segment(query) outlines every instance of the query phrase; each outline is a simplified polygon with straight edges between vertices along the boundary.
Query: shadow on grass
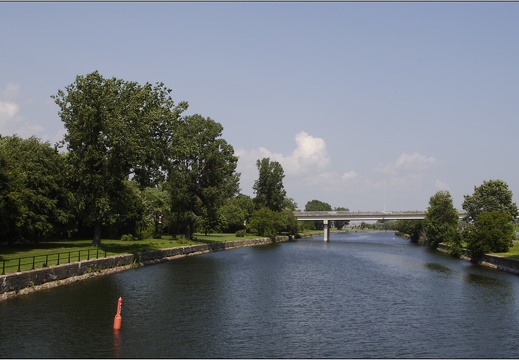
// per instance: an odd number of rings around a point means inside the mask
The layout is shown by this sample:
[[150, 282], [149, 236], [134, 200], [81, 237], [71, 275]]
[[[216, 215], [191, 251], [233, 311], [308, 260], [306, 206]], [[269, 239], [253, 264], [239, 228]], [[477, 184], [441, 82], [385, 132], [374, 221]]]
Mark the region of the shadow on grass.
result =
[[134, 244], [126, 243], [116, 244], [110, 243], [112, 244], [103, 244], [99, 247], [108, 253], [114, 253], [118, 254], [133, 253], [145, 251], [150, 250], [155, 250], [159, 248], [149, 244]]
[[200, 239], [196, 237], [191, 240], [198, 243], [205, 243], [209, 244], [214, 243], [220, 243], [225, 240], [218, 240], [204, 239]]
[[92, 248], [91, 240], [87, 242], [83, 240], [84, 241], [58, 241], [40, 242], [37, 244], [31, 243], [7, 245], [9, 244], [0, 244], [0, 254], [5, 255], [10, 255], [15, 254], [21, 252], [30, 251], [35, 249], [44, 250], [49, 250], [71, 248]]

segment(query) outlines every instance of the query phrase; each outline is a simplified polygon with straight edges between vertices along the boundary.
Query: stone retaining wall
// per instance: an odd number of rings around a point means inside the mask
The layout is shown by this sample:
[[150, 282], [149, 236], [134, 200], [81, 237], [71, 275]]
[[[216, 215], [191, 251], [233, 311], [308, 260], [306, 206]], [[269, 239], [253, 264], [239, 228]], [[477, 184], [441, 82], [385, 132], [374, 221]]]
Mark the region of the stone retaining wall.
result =
[[[497, 255], [487, 255], [489, 254], [483, 256], [479, 263], [481, 265], [497, 269], [503, 271], [515, 274], [519, 274], [519, 260], [509, 258], [505, 258]], [[450, 248], [447, 244], [438, 244], [438, 250], [444, 252], [448, 253]], [[464, 248], [461, 258], [465, 260], [471, 261], [470, 255], [468, 251]]]
[[[55, 266], [47, 268], [31, 270], [22, 272], [0, 275], [0, 300], [21, 294], [55, 286], [89, 277], [111, 273], [129, 268], [134, 264], [151, 264], [166, 261], [180, 257], [236, 248], [269, 244], [275, 242], [269, 238], [261, 238], [213, 243], [208, 243], [165, 249], [146, 251], [133, 255], [132, 254], [115, 256], [99, 259], [94, 259]], [[290, 236], [277, 237], [276, 243], [291, 240]]]

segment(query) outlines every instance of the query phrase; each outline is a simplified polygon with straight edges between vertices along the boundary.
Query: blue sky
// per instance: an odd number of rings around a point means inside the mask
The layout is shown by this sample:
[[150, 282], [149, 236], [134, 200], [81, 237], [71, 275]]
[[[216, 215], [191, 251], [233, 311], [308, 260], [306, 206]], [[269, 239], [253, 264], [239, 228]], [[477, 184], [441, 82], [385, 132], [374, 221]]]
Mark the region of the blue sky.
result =
[[223, 136], [239, 156], [242, 192], [252, 196], [252, 185], [258, 174], [255, 161], [266, 156], [281, 163], [285, 171], [284, 185], [288, 195], [302, 208], [308, 201], [316, 199], [352, 210], [426, 210], [430, 197], [440, 190], [449, 190], [458, 209], [466, 196], [485, 180], [500, 179], [508, 183], [516, 202], [519, 191], [517, 152], [519, 101], [519, 3], [501, 2], [395, 2], [253, 2], [169, 2], [1, 3], [0, 8], [0, 67], [0, 135], [36, 136], [53, 144], [61, 139], [65, 131], [51, 96], [75, 81], [75, 77], [98, 70], [103, 76], [144, 83], [162, 82], [172, 89], [175, 102], [188, 101], [188, 114], [202, 114], [224, 125]]

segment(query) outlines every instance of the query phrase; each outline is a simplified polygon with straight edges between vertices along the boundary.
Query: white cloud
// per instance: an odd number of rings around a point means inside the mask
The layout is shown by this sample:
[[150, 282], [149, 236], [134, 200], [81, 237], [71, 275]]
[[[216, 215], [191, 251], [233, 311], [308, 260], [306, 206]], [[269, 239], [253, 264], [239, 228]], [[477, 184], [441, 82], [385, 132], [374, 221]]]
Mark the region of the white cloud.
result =
[[238, 168], [237, 171], [241, 173], [241, 188], [246, 190], [251, 187], [258, 174], [256, 166], [256, 160], [268, 157], [272, 161], [278, 161], [282, 166], [285, 173], [285, 180], [292, 178], [307, 185], [317, 185], [326, 186], [339, 185], [357, 177], [356, 171], [349, 171], [341, 174], [325, 171], [331, 166], [331, 159], [327, 151], [326, 142], [321, 138], [312, 136], [304, 131], [295, 134], [295, 138], [296, 147], [290, 154], [286, 155], [280, 153], [276, 153], [262, 147], [248, 151], [243, 149], [237, 149], [235, 153], [239, 158]]
[[310, 135], [303, 131], [295, 135], [296, 148], [291, 154], [287, 155], [272, 152], [266, 148], [262, 147], [256, 150], [252, 150], [247, 153], [245, 150], [239, 150], [240, 157], [247, 157], [247, 162], [255, 164], [256, 160], [268, 157], [273, 161], [279, 162], [282, 166], [286, 175], [299, 175], [311, 172], [317, 169], [322, 170], [327, 168], [331, 162], [326, 148], [326, 144], [324, 140]]
[[399, 158], [396, 163], [396, 167], [399, 169], [405, 169], [422, 170], [428, 168], [436, 163], [437, 163], [437, 159], [431, 156], [427, 156], [417, 153], [410, 154], [404, 153]]
[[0, 119], [7, 121], [13, 119], [19, 111], [19, 105], [13, 102], [8, 102], [0, 101]]
[[20, 106], [16, 100], [19, 93], [20, 86], [15, 84], [9, 83], [4, 89], [0, 91], [0, 134], [6, 134], [10, 132], [14, 132], [15, 127], [20, 120], [21, 120], [21, 116], [19, 114], [20, 110]]
[[358, 177], [358, 174], [354, 171], [350, 171], [345, 173], [341, 176], [342, 180], [347, 181]]
[[439, 162], [435, 157], [431, 156], [426, 156], [416, 152], [412, 154], [404, 153], [394, 162], [388, 164], [384, 164], [378, 165], [375, 169], [375, 171], [387, 175], [395, 176], [404, 172], [420, 172], [429, 168]]
[[450, 189], [450, 188], [449, 184], [445, 182], [438, 179], [437, 179], [435, 183], [435, 188], [440, 191], [441, 190], [449, 191]]
[[16, 84], [10, 83], [1, 91], [0, 95], [2, 98], [13, 99], [17, 98], [20, 92], [20, 84]]

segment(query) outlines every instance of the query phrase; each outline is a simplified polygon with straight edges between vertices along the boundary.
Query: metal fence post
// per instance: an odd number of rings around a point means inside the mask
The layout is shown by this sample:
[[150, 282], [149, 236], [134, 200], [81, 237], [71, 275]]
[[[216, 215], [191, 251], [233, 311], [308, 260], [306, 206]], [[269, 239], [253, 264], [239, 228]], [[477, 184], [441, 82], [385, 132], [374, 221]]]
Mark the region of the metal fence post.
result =
[[3, 276], [5, 273], [5, 260], [3, 260], [2, 273]]
[[68, 263], [70, 263], [71, 253], [70, 251], [68, 254]]
[[60, 265], [60, 253], [58, 253], [57, 265]]
[[33, 256], [33, 260], [32, 269], [35, 269], [35, 256]]
[[22, 271], [21, 270], [21, 258], [18, 258], [19, 262], [18, 260], [18, 272]]

